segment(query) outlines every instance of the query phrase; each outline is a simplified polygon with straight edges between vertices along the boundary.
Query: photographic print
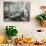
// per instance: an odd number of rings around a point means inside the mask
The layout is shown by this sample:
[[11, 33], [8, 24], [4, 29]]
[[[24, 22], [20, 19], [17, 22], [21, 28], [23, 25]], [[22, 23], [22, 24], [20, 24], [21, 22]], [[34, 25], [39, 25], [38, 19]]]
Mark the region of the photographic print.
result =
[[4, 21], [29, 21], [30, 11], [30, 2], [26, 2], [20, 1], [22, 2], [4, 2]]

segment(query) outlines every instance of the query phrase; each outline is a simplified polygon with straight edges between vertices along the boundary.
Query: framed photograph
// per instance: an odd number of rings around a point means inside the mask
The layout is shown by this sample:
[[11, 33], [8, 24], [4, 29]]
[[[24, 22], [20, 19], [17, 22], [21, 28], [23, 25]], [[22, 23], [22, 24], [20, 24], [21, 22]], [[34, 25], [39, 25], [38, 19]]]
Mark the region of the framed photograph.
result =
[[6, 22], [11, 21], [29, 21], [30, 11], [30, 2], [26, 2], [20, 1], [22, 2], [4, 2], [4, 21], [8, 21]]

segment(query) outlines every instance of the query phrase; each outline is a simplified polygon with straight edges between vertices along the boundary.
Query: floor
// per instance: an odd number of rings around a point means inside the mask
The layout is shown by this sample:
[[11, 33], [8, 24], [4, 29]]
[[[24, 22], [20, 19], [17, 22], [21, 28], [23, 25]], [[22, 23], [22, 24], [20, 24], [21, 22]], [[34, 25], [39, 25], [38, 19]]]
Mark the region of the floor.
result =
[[17, 46], [46, 46], [46, 44], [39, 45], [29, 44], [31, 45], [27, 44], [22, 44], [24, 45], [14, 45]]

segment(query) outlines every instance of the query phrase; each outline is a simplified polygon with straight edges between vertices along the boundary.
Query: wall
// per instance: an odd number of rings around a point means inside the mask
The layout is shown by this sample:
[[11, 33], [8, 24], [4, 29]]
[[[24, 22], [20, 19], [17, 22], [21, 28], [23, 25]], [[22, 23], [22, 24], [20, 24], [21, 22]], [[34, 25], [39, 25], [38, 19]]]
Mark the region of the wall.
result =
[[[19, 31], [18, 36], [21, 36], [23, 34], [25, 36], [31, 36], [34, 32], [35, 34], [37, 29], [41, 29], [46, 30], [46, 28], [40, 27], [35, 18], [35, 16], [41, 13], [40, 6], [46, 5], [46, 0], [31, 0], [30, 3], [31, 1], [30, 6], [31, 4], [30, 11], [30, 21], [28, 22], [4, 22], [3, 19], [3, 2], [6, 1], [6, 0], [1, 0], [0, 1], [0, 34], [4, 34], [4, 30], [6, 25], [13, 25], [17, 27], [18, 31]], [[12, 1], [11, 0], [7, 0], [8, 1]], [[13, 0], [14, 1], [16, 0]]]

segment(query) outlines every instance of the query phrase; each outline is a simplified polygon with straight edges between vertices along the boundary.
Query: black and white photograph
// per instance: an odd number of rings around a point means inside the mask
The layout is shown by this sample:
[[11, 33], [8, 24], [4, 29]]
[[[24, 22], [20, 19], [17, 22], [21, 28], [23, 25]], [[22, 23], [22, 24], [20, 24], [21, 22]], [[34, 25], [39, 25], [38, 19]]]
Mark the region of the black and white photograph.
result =
[[4, 21], [29, 21], [30, 11], [30, 2], [26, 2], [22, 1], [20, 2], [4, 2]]

